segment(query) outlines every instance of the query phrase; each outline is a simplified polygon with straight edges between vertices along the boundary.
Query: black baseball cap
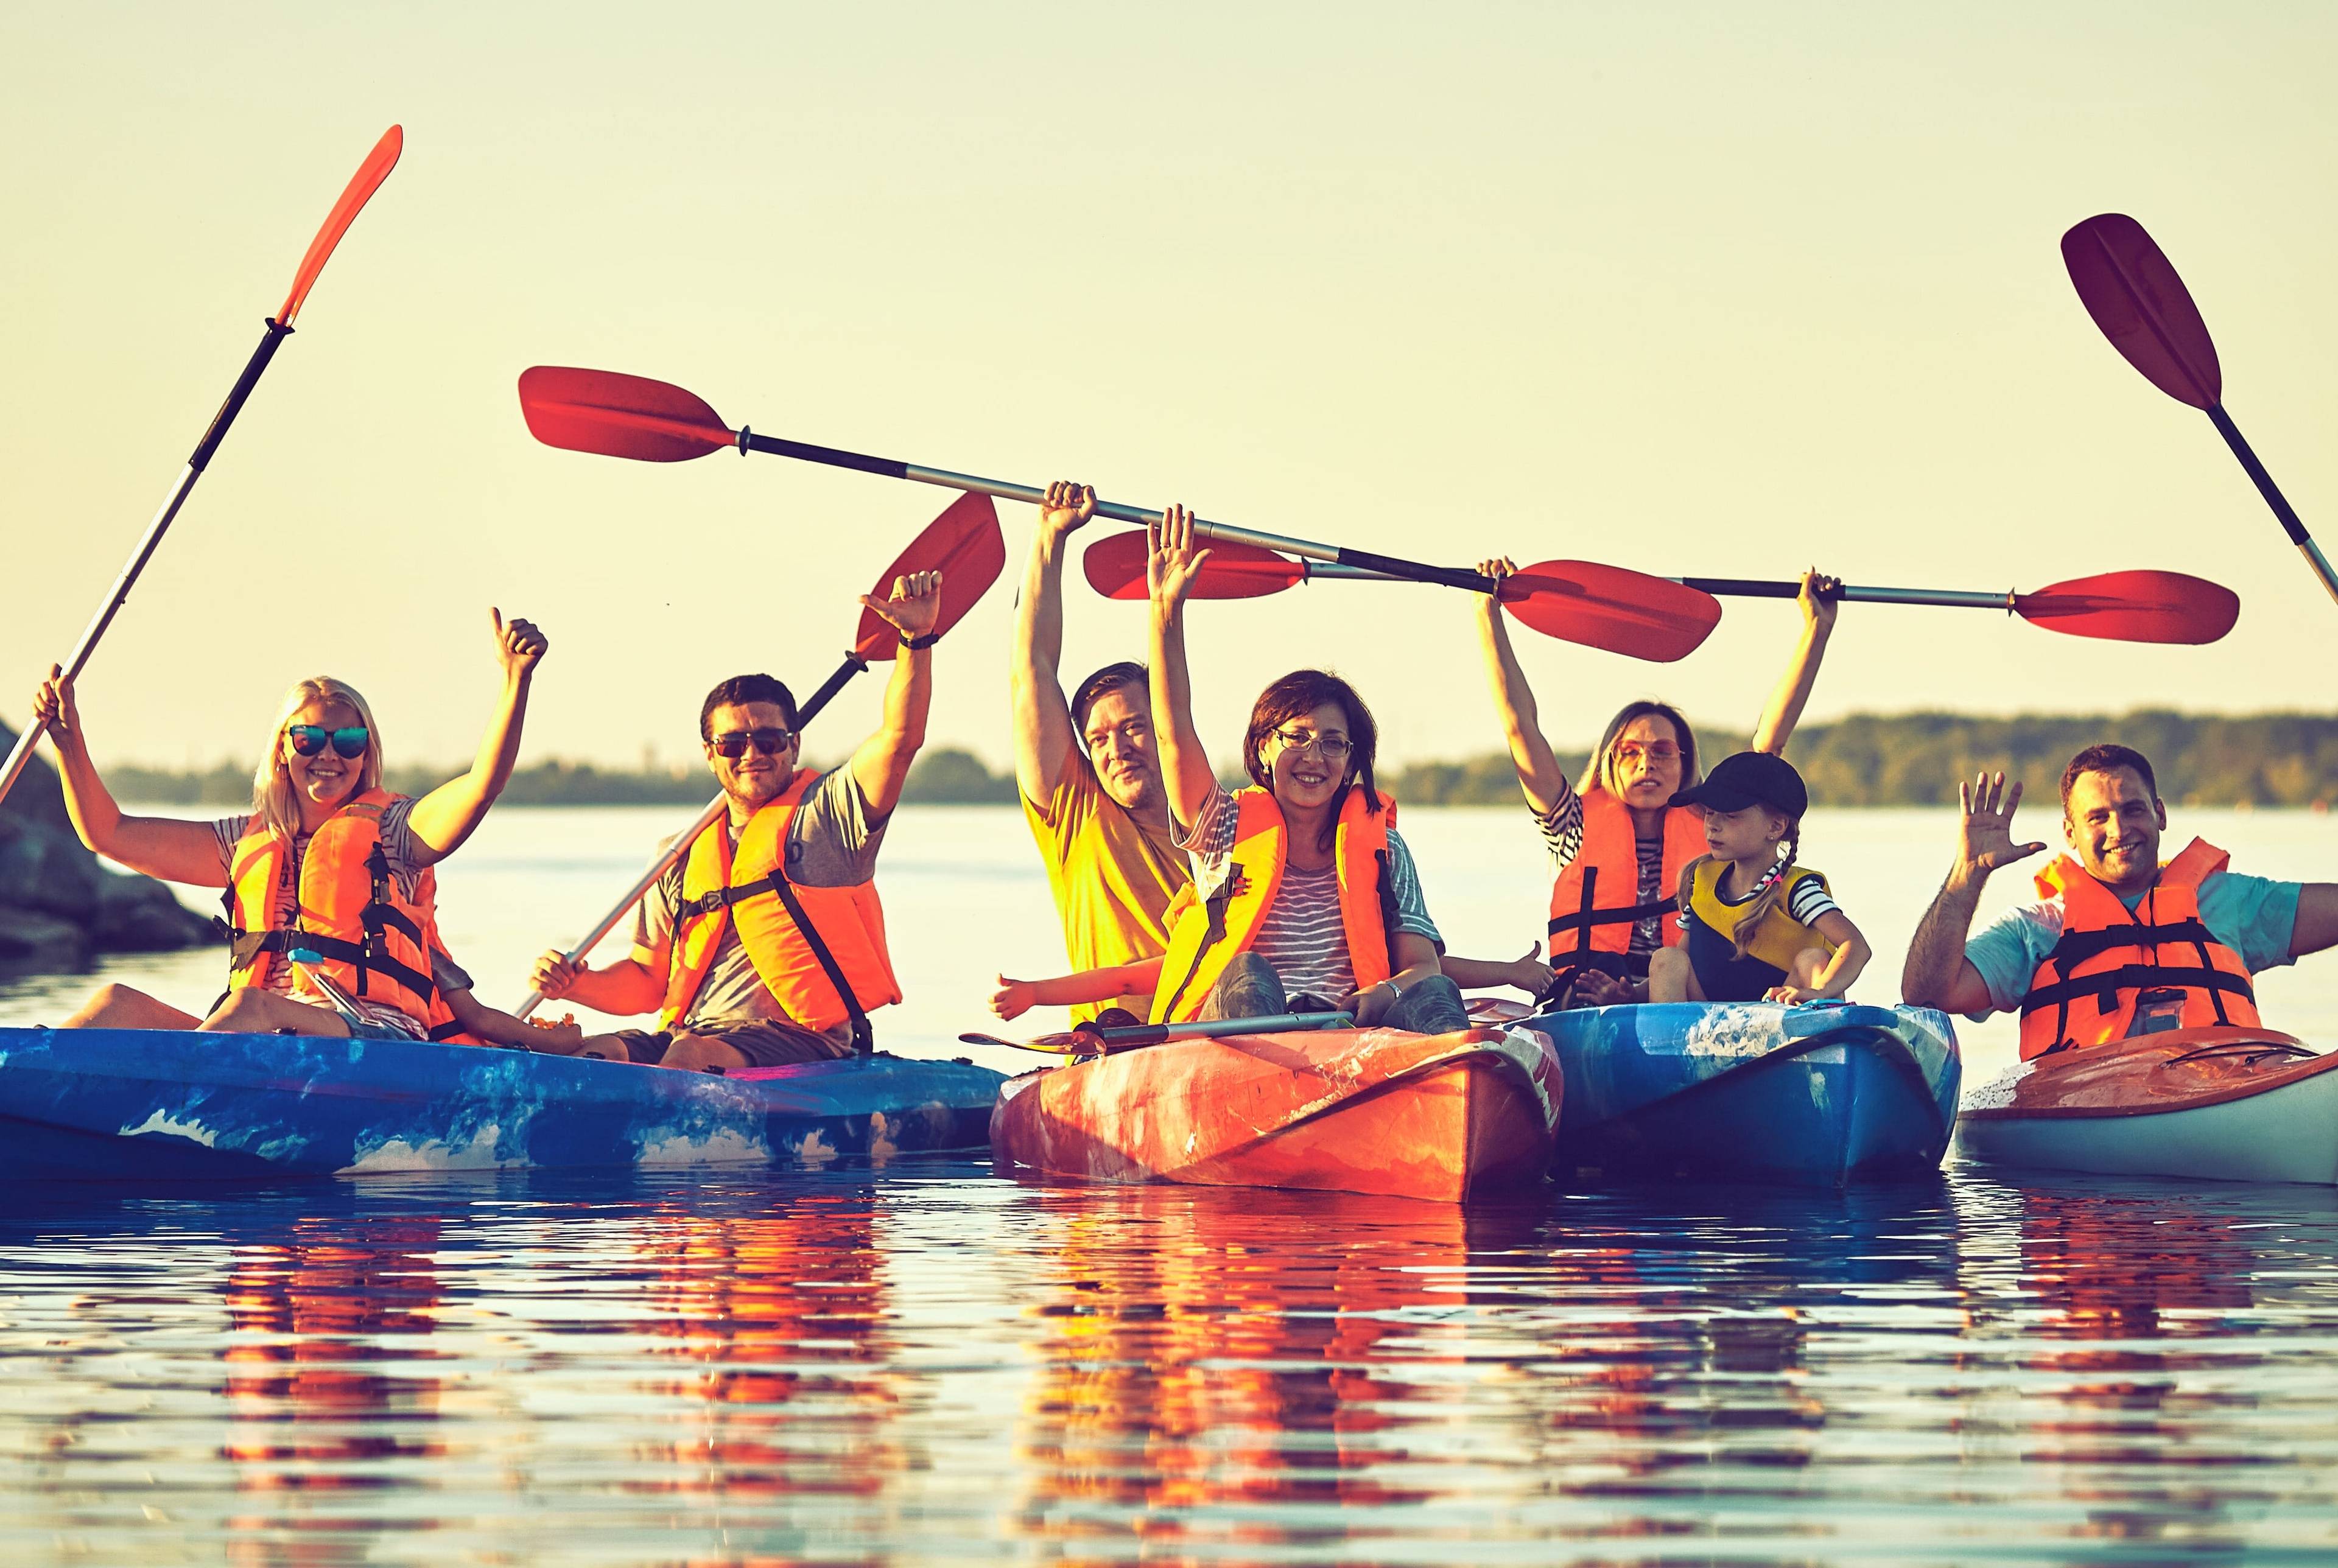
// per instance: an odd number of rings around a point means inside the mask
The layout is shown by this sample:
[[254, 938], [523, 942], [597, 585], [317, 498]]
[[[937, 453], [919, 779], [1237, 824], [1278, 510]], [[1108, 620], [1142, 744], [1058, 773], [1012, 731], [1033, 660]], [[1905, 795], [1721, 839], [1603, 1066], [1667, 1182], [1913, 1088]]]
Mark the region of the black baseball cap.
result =
[[1763, 805], [1796, 819], [1805, 814], [1808, 805], [1807, 789], [1797, 771], [1781, 757], [1763, 752], [1746, 751], [1730, 755], [1716, 765], [1698, 786], [1675, 793], [1668, 803], [1673, 807], [1697, 806], [1714, 811], [1735, 812], [1755, 805]]

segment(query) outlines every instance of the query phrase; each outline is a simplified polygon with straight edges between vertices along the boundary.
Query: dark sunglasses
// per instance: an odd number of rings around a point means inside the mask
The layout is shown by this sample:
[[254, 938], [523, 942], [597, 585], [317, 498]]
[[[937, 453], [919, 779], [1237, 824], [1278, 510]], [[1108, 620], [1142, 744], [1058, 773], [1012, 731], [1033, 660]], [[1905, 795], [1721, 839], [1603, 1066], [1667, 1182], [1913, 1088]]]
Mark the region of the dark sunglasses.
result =
[[745, 755], [751, 744], [757, 752], [767, 756], [777, 755], [783, 751], [793, 739], [792, 732], [783, 728], [769, 727], [745, 730], [728, 731], [714, 737], [708, 744], [726, 760], [738, 760]]
[[362, 725], [329, 730], [317, 725], [291, 725], [287, 727], [286, 733], [296, 753], [305, 758], [320, 755], [329, 743], [336, 753], [343, 759], [354, 760], [361, 756], [367, 749], [370, 731]]

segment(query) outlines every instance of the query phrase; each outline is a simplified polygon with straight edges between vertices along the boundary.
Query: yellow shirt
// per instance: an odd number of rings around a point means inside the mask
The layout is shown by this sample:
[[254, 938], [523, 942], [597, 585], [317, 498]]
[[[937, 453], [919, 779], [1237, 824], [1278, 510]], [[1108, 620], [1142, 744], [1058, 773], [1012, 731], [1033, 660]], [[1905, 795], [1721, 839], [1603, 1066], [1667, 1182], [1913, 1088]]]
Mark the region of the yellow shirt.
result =
[[[1191, 880], [1188, 866], [1165, 824], [1157, 834], [1145, 828], [1107, 796], [1086, 757], [1076, 749], [1068, 749], [1064, 767], [1044, 806], [1025, 796], [1024, 811], [1045, 862], [1074, 972], [1124, 965], [1164, 955], [1169, 943], [1165, 914], [1176, 893]], [[1149, 1015], [1150, 991], [1072, 1009], [1075, 1020], [1086, 1020], [1106, 1006], [1120, 1005], [1142, 1018]]]

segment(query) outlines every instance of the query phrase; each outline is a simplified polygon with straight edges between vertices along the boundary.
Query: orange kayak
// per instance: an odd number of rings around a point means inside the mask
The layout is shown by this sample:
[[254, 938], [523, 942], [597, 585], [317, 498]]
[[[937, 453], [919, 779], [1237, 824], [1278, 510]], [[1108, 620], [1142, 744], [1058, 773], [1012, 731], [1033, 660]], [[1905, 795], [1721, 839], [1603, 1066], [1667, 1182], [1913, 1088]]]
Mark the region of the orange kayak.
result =
[[1007, 1082], [991, 1117], [994, 1156], [1007, 1170], [1096, 1180], [1313, 1189], [1452, 1201], [1540, 1180], [1551, 1158], [1562, 1097], [1557, 1057], [1543, 1034], [1522, 1028], [1475, 1028], [1439, 1036], [1376, 1028], [1180, 1040], [1036, 1071]]

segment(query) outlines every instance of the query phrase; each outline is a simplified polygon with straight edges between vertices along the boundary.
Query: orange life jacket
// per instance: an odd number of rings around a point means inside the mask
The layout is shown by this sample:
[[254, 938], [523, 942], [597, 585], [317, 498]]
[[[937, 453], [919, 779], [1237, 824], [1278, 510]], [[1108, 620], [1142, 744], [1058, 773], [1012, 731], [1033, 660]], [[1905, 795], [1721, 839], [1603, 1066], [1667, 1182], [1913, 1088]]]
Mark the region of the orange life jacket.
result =
[[1639, 897], [1639, 863], [1634, 820], [1630, 809], [1608, 791], [1596, 786], [1582, 793], [1583, 831], [1579, 852], [1558, 874], [1553, 888], [1548, 927], [1550, 960], [1562, 984], [1581, 968], [1600, 968], [1611, 974], [1641, 976], [1646, 973], [1645, 956], [1626, 959], [1634, 929], [1642, 920], [1656, 917], [1662, 946], [1678, 946], [1684, 935], [1672, 916], [1677, 913], [1676, 890], [1683, 867], [1708, 851], [1700, 815], [1688, 808], [1668, 808], [1663, 817], [1662, 897], [1645, 903]]
[[[1194, 1021], [1227, 965], [1253, 944], [1275, 897], [1287, 860], [1287, 828], [1271, 791], [1252, 786], [1235, 791], [1236, 830], [1225, 881], [1184, 911], [1174, 926], [1150, 1016], [1153, 1023]], [[1382, 794], [1379, 811], [1365, 808], [1363, 789], [1353, 787], [1342, 802], [1335, 830], [1334, 855], [1342, 928], [1359, 990], [1390, 978], [1393, 898], [1388, 866], [1388, 833], [1396, 815], [1395, 802]]]
[[[2202, 881], [2226, 867], [2227, 854], [2197, 838], [2160, 869], [2158, 880], [2134, 912], [2067, 855], [2059, 858], [2035, 877], [2040, 897], [2060, 898], [2064, 914], [2063, 936], [2037, 969], [2019, 1004], [2019, 1053], [2025, 1061], [2065, 1047], [2094, 1045], [2163, 1030], [2215, 1025], [2259, 1026], [2249, 970], [2237, 954], [2221, 943], [2200, 919], [2196, 893]], [[2176, 965], [2162, 962], [2163, 946], [2179, 948]]]
[[[297, 890], [291, 855], [256, 815], [231, 853], [225, 902], [231, 934], [230, 989], [267, 985], [274, 966], [294, 949], [307, 948], [319, 955], [319, 972], [358, 998], [388, 1003], [427, 1027], [436, 994], [427, 950], [428, 934], [434, 924], [435, 874], [425, 869], [410, 900], [399, 891], [380, 839], [382, 812], [403, 797], [377, 788], [355, 796], [317, 828], [299, 859]], [[296, 906], [291, 925], [282, 925], [283, 892], [293, 891]]]
[[753, 813], [741, 831], [735, 855], [723, 820], [709, 825], [689, 848], [662, 1023], [669, 1030], [686, 1019], [732, 918], [759, 978], [789, 1017], [807, 1028], [825, 1031], [850, 1021], [857, 1049], [865, 1054], [874, 1046], [866, 1011], [902, 1000], [887, 947], [882, 911], [873, 882], [830, 888], [800, 885], [785, 877], [784, 855], [793, 818], [820, 776], [801, 771], [785, 792]]

